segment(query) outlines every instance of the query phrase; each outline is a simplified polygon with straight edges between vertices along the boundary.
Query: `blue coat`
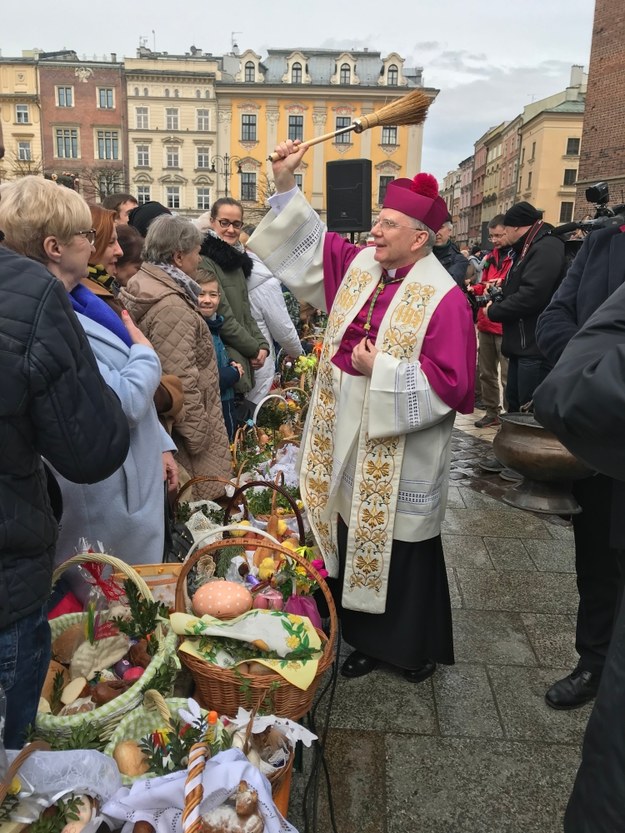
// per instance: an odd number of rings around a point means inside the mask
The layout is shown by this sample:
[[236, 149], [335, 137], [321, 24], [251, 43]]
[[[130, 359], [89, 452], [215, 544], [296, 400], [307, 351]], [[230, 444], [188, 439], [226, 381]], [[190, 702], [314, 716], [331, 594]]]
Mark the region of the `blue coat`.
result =
[[157, 563], [162, 560], [164, 541], [164, 483], [161, 452], [175, 449], [175, 445], [160, 424], [153, 403], [153, 397], [160, 380], [161, 368], [157, 354], [152, 349], [139, 345], [127, 346], [114, 334], [94, 321], [78, 313], [78, 318], [85, 331], [103, 377], [119, 398], [130, 427], [130, 449], [121, 467], [107, 479], [93, 485], [78, 485], [68, 481], [55, 472], [63, 494], [64, 512], [60, 526], [56, 561], [61, 562], [74, 554], [80, 538], [84, 538], [95, 547], [101, 542], [106, 553], [116, 556], [130, 564]]

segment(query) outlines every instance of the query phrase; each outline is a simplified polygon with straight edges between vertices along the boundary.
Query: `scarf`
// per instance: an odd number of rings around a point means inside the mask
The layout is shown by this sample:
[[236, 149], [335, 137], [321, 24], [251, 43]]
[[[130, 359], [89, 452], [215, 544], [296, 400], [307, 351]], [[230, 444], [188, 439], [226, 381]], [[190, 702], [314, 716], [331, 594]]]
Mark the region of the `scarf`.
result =
[[205, 236], [201, 246], [200, 253], [203, 257], [210, 259], [225, 272], [231, 272], [240, 268], [247, 280], [253, 271], [253, 261], [240, 242], [230, 245], [217, 235], [214, 230], [209, 229]]
[[199, 284], [176, 266], [170, 263], [157, 263], [156, 266], [168, 274], [183, 290], [190, 301], [197, 307], [199, 296], [201, 292], [201, 288]]
[[119, 292], [120, 288], [113, 276], [109, 275], [101, 265], [92, 265], [90, 264], [88, 268], [88, 278], [99, 284], [111, 292], [116, 296]]
[[115, 335], [131, 348], [133, 343], [126, 329], [118, 315], [109, 307], [107, 303], [97, 296], [82, 284], [78, 284], [69, 294], [70, 301], [74, 310], [104, 327]]

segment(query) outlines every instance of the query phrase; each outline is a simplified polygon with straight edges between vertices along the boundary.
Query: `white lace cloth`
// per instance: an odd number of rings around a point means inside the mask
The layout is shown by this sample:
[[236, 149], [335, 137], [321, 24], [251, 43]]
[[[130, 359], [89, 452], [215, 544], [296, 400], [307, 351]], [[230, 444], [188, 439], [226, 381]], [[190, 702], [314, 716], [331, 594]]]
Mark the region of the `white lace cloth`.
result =
[[[121, 833], [132, 833], [133, 825], [139, 821], [146, 821], [152, 825], [157, 833], [182, 833], [181, 817], [184, 806], [184, 790], [186, 775], [185, 771], [135, 783], [130, 788], [122, 787], [102, 808], [101, 814], [111, 822], [110, 826], [115, 829], [123, 824]], [[273, 802], [270, 784], [239, 750], [231, 749], [219, 754], [207, 762], [203, 777], [204, 798], [200, 806], [201, 813], [205, 813], [221, 805], [237, 788], [240, 781], [244, 780], [258, 792], [258, 803], [265, 825], [265, 833], [297, 833], [296, 829], [280, 815]]]
[[[19, 777], [22, 787], [19, 806], [12, 815], [13, 820], [28, 822], [36, 820], [42, 809], [49, 806], [70, 792], [76, 795], [85, 794], [95, 798], [100, 804], [106, 802], [121, 786], [121, 778], [115, 760], [101, 753], [93, 750], [76, 750], [64, 752], [40, 751], [35, 752], [20, 766]], [[9, 762], [19, 753], [13, 751], [7, 751]]]

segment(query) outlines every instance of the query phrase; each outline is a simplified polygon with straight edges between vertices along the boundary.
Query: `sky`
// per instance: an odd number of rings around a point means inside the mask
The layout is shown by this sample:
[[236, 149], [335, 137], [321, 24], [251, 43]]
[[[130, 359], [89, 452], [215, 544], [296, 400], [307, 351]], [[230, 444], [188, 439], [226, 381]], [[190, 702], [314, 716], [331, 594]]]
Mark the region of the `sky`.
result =
[[441, 90], [425, 124], [422, 168], [441, 178], [473, 152], [473, 143], [490, 127], [517, 116], [525, 105], [566, 88], [572, 64], [589, 65], [594, 0], [524, 0], [518, 3], [488, 3], [483, 0], [354, 0], [296, 0], [290, 4], [273, 0], [239, 0], [235, 3], [192, 0], [110, 0], [106, 3], [80, 4], [66, 0], [29, 0], [26, 15], [20, 3], [3, 3], [0, 13], [0, 50], [3, 57], [20, 56], [23, 49], [74, 49], [81, 58], [113, 53], [133, 58], [142, 37], [149, 48], [183, 55], [192, 45], [217, 55], [231, 51], [234, 40], [242, 51], [249, 48], [264, 56], [269, 48], [324, 48], [380, 50], [383, 57], [393, 50], [406, 59], [405, 67], [422, 66], [425, 85]]

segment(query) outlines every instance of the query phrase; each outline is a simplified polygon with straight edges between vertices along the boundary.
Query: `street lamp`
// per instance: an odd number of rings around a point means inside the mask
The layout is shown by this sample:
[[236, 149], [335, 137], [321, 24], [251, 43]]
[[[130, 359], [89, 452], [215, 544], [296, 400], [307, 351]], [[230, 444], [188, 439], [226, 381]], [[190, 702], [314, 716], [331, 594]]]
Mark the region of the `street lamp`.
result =
[[229, 193], [228, 188], [229, 179], [233, 173], [233, 166], [236, 166], [236, 173], [242, 174], [241, 162], [240, 158], [236, 156], [231, 157], [227, 153], [222, 156], [218, 155], [213, 155], [210, 171], [223, 176], [224, 178], [225, 196], [227, 197]]

